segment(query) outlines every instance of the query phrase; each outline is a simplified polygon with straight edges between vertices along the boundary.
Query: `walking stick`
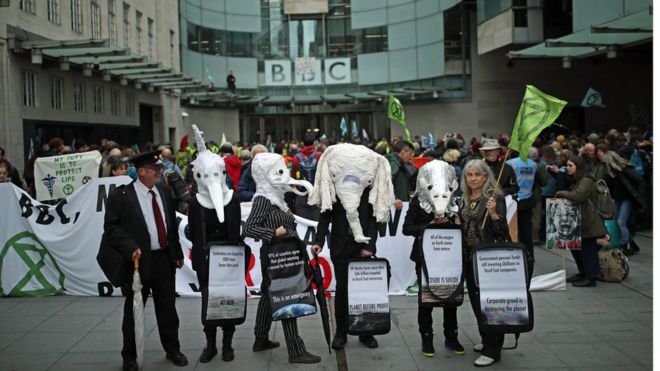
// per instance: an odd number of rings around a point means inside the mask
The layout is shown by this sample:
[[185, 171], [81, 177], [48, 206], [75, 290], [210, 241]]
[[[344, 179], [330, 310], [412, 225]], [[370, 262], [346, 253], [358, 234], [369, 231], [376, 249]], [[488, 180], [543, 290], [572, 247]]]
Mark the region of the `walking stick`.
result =
[[[504, 158], [501, 165], [496, 184], [499, 184], [503, 170], [504, 167], [509, 153], [509, 149], [507, 147]], [[488, 214], [488, 212], [486, 212], [481, 227], [482, 231], [485, 226], [487, 220]], [[494, 191], [493, 189], [493, 193], [494, 195]], [[492, 196], [493, 195], [489, 196], [492, 197]]]

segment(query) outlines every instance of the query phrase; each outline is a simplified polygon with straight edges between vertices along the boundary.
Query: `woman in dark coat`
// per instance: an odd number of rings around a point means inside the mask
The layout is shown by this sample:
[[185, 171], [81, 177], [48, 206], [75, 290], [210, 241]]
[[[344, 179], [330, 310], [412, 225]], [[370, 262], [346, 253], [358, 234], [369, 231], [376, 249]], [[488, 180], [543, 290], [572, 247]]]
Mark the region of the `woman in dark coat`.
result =
[[[468, 292], [475, 317], [481, 310], [474, 279], [473, 264], [471, 264], [472, 249], [477, 245], [502, 240], [510, 241], [506, 212], [506, 205], [504, 196], [495, 179], [488, 165], [483, 160], [475, 159], [467, 162], [464, 168], [460, 186], [463, 193], [462, 204], [459, 210], [460, 221], [466, 248], [464, 255]], [[504, 338], [504, 334], [481, 334], [482, 340], [480, 344], [475, 345], [474, 350], [483, 354], [474, 361], [474, 366], [481, 367], [489, 366], [500, 360]], [[481, 227], [485, 217], [486, 223], [483, 229]]]
[[581, 250], [570, 250], [577, 264], [579, 273], [567, 279], [567, 282], [572, 282], [574, 287], [590, 287], [596, 285], [596, 278], [600, 272], [600, 265], [597, 251], [598, 247], [596, 240], [606, 235], [606, 230], [602, 219], [597, 213], [594, 205], [597, 197], [597, 192], [594, 178], [587, 174], [587, 163], [581, 156], [573, 156], [567, 163], [567, 172], [572, 184], [569, 190], [556, 192], [555, 197], [568, 199], [574, 203], [579, 204], [581, 213], [581, 231], [582, 245]]

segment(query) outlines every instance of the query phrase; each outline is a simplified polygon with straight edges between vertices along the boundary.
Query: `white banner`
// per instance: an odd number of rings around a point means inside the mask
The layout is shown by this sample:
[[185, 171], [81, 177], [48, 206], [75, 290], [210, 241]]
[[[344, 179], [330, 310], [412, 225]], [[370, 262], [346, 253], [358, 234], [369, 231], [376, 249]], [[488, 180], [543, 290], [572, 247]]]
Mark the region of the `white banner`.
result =
[[348, 268], [348, 293], [349, 315], [357, 315], [365, 313], [385, 313], [389, 312], [389, 303], [387, 281], [387, 266], [385, 262], [380, 260], [368, 261], [370, 260], [350, 262]]
[[206, 319], [211, 320], [235, 319], [244, 317], [246, 303], [245, 298], [245, 280], [242, 278], [245, 271], [245, 249], [241, 246], [221, 246], [211, 246], [209, 250], [209, 268], [208, 299]]
[[489, 249], [477, 251], [476, 258], [477, 273], [480, 292], [480, 304], [483, 315], [488, 325], [519, 325], [528, 323], [529, 317], [527, 298], [526, 279], [524, 265], [524, 252], [519, 249]]
[[[461, 280], [463, 261], [462, 256], [463, 252], [462, 247], [462, 233], [461, 229], [444, 229], [428, 228], [424, 231], [422, 246], [428, 274], [428, 285], [423, 270], [421, 283], [422, 293], [429, 292], [441, 299], [446, 299], [452, 296], [456, 291]], [[426, 302], [423, 295], [421, 301]]]
[[[23, 296], [38, 296], [62, 293], [72, 295], [95, 296], [121, 295], [120, 291], [109, 283], [96, 262], [96, 258], [102, 235], [106, 200], [111, 189], [131, 181], [128, 176], [93, 179], [77, 192], [55, 205], [47, 205], [34, 200], [26, 193], [10, 183], [0, 183], [0, 203], [3, 207], [0, 225], [0, 295]], [[408, 286], [415, 283], [414, 263], [408, 259], [414, 238], [402, 235], [402, 227], [408, 204], [400, 210], [392, 208], [391, 221], [381, 226], [377, 243], [377, 256], [389, 260], [391, 267], [390, 294], [403, 294]], [[183, 296], [199, 296], [199, 286], [191, 262], [191, 242], [183, 235], [188, 217], [177, 213], [180, 240], [184, 255], [184, 267], [176, 274], [176, 290]], [[259, 249], [261, 242], [248, 238], [244, 241], [251, 248], [252, 252], [245, 283], [252, 289], [258, 288], [262, 279], [259, 261]], [[299, 236], [305, 243], [311, 256], [311, 247], [316, 235], [316, 222], [295, 216]], [[334, 272], [327, 245], [319, 256], [319, 263], [322, 268], [326, 290], [334, 291], [335, 285]], [[242, 220], [246, 221], [251, 209], [251, 203], [242, 203], [241, 208]]]
[[41, 157], [36, 160], [34, 170], [35, 184], [37, 199], [41, 201], [58, 199], [68, 197], [78, 190], [93, 178], [97, 178], [102, 157], [98, 151], [93, 151], [89, 152], [49, 157]]

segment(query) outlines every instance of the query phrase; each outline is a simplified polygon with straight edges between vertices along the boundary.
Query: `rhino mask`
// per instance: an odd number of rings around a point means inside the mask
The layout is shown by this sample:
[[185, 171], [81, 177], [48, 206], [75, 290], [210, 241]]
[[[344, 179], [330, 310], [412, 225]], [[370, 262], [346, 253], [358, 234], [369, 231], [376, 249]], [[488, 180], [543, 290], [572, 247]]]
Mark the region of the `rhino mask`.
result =
[[358, 209], [363, 192], [367, 187], [371, 187], [369, 194], [369, 203], [373, 206], [374, 216], [379, 223], [389, 222], [390, 208], [394, 200], [394, 192], [392, 183], [390, 166], [386, 158], [364, 146], [351, 144], [337, 144], [327, 148], [319, 160], [315, 177], [314, 189], [309, 196], [308, 204], [320, 206], [322, 212], [331, 209], [338, 196], [346, 212], [348, 222], [356, 242], [361, 243], [368, 243], [371, 239], [365, 236], [360, 224]]
[[[290, 172], [285, 163], [284, 159], [281, 155], [272, 153], [258, 153], [252, 161], [251, 166], [252, 175], [256, 184], [256, 191], [254, 196], [263, 196], [269, 199], [271, 203], [277, 206], [284, 211], [288, 211], [289, 209], [284, 200], [284, 194], [288, 192], [293, 192], [299, 195], [305, 195], [312, 190], [312, 184], [304, 180], [298, 180], [291, 178]], [[300, 191], [296, 186], [301, 186], [306, 190]]]
[[446, 162], [439, 160], [432, 160], [421, 167], [418, 173], [416, 189], [414, 196], [418, 197], [421, 207], [428, 213], [432, 213], [439, 217], [458, 212], [458, 208], [453, 197], [453, 193], [458, 187], [454, 168]]
[[226, 169], [224, 160], [219, 155], [215, 154], [206, 148], [202, 133], [194, 123], [192, 129], [198, 151], [198, 156], [191, 164], [194, 166], [192, 170], [198, 187], [198, 192], [195, 197], [201, 205], [208, 209], [215, 209], [219, 222], [224, 224], [224, 207], [231, 201], [233, 194], [233, 190], [229, 189], [226, 182]]

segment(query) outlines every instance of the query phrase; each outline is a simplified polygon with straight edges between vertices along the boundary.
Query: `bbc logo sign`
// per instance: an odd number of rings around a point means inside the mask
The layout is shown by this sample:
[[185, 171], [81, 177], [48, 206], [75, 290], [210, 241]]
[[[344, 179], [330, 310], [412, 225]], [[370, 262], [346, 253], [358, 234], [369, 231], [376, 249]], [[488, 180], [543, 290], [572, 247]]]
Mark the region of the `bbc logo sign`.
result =
[[[298, 58], [294, 64], [291, 60], [265, 60], [265, 86], [287, 86], [294, 85], [298, 86], [313, 85], [320, 85], [347, 84], [351, 83], [351, 75], [350, 58], [336, 58], [321, 60], [313, 58]], [[321, 67], [323, 64], [323, 71]]]

